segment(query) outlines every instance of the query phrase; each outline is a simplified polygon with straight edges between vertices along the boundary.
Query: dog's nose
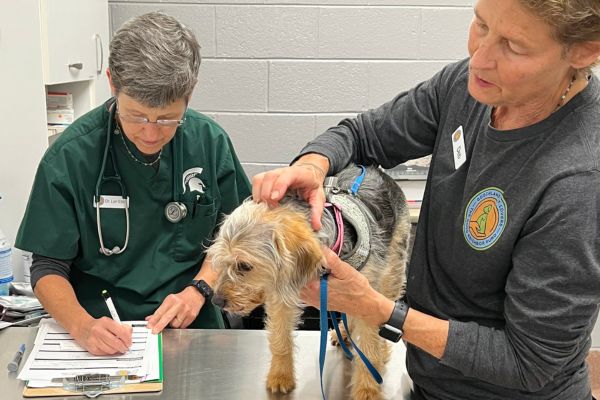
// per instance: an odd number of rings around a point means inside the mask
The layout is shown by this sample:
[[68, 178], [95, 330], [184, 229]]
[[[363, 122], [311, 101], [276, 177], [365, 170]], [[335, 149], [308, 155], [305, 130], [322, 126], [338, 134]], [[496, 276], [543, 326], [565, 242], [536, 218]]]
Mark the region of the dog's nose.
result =
[[216, 306], [220, 308], [224, 308], [226, 304], [226, 301], [224, 297], [218, 295], [214, 295], [212, 299], [212, 303]]

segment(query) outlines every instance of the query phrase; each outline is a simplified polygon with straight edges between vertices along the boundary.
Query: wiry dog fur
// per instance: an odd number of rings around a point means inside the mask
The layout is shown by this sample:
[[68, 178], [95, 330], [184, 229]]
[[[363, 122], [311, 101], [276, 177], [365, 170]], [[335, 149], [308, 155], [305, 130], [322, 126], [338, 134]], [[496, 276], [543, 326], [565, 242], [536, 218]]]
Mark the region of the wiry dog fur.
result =
[[[321, 243], [331, 247], [336, 232], [332, 217], [324, 214], [321, 231], [315, 233], [309, 224], [310, 210], [306, 202], [292, 197], [286, 197], [280, 207], [269, 209], [266, 204], [246, 201], [224, 220], [218, 235], [208, 252], [214, 266], [220, 273], [215, 289], [215, 303], [234, 313], [245, 315], [261, 304], [265, 304], [266, 321], [272, 358], [266, 386], [272, 391], [287, 393], [295, 387], [292, 332], [298, 325], [302, 310], [299, 292], [309, 281], [318, 278], [322, 272], [321, 260], [323, 256]], [[392, 179], [375, 168], [369, 167], [357, 195], [372, 212], [377, 222], [372, 226], [371, 253], [362, 271], [374, 288], [392, 300], [399, 298], [404, 289], [410, 227], [409, 214], [403, 193]], [[350, 316], [349, 321], [352, 338], [381, 373], [390, 356], [389, 344], [378, 336], [378, 329]], [[351, 383], [353, 399], [381, 399], [381, 390], [360, 360], [355, 365]], [[360, 171], [357, 167], [349, 167], [338, 174], [338, 186], [343, 189], [349, 189]], [[356, 242], [356, 231], [346, 223], [342, 255], [351, 250]]]

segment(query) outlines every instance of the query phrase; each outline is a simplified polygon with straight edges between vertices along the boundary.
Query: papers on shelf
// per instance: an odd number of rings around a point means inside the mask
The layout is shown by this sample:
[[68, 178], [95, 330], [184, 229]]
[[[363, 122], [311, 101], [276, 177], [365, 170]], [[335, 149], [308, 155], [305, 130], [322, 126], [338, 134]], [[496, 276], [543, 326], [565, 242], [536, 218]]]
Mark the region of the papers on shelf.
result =
[[27, 325], [37, 321], [47, 315], [37, 298], [33, 296], [0, 296], [0, 330], [13, 325]]
[[147, 329], [145, 321], [123, 322], [133, 326], [132, 346], [126, 354], [110, 356], [95, 356], [80, 347], [68, 333], [54, 319], [46, 319], [40, 323], [34, 346], [18, 378], [22, 380], [28, 380], [27, 387], [38, 387], [63, 386], [58, 382], [52, 382], [52, 378], [59, 378], [72, 377], [84, 374], [107, 374], [111, 376], [126, 375], [135, 375], [138, 379], [126, 382], [129, 383], [160, 379], [159, 342], [159, 335], [154, 335]]
[[27, 312], [37, 310], [41, 310], [42, 306], [37, 298], [33, 296], [0, 296], [0, 305], [8, 310], [12, 310], [22, 312]]
[[26, 315], [23, 319], [19, 319], [12, 322], [0, 321], [0, 330], [12, 326], [26, 326], [38, 321], [43, 318], [47, 318], [49, 315], [45, 311], [43, 312], [31, 313], [30, 315]]

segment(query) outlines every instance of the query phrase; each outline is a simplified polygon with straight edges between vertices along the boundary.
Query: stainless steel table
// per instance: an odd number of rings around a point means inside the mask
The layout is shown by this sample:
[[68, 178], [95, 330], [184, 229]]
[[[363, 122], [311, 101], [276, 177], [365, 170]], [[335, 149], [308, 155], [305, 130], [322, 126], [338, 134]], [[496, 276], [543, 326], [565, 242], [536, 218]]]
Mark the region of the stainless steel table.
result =
[[[166, 330], [163, 334], [164, 388], [161, 393], [102, 395], [101, 399], [159, 399], [179, 400], [183, 399], [208, 400], [252, 400], [269, 399], [304, 400], [321, 399], [318, 362], [319, 342], [319, 331], [297, 331], [295, 336], [297, 387], [292, 393], [285, 395], [272, 395], [266, 390], [265, 381], [270, 359], [266, 332], [255, 330]], [[24, 383], [16, 379], [17, 373], [8, 373], [6, 367], [21, 343], [27, 343], [26, 358], [32, 348], [37, 328], [11, 327], [0, 331], [0, 398], [4, 400], [21, 399]], [[349, 400], [350, 364], [339, 349], [328, 346], [324, 382], [328, 400]], [[411, 385], [404, 366], [405, 346], [400, 342], [394, 346], [393, 354], [384, 377], [384, 391], [386, 399], [408, 400]], [[77, 397], [66, 397], [62, 399], [73, 399]], [[20, 367], [24, 365], [25, 357]]]

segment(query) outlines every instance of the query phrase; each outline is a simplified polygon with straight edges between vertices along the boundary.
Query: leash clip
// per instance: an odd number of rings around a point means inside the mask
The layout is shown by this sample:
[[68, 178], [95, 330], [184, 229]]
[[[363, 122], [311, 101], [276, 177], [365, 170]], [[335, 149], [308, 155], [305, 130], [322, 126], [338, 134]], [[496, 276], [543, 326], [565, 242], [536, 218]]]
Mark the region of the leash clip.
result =
[[340, 188], [338, 186], [338, 178], [335, 176], [329, 176], [325, 178], [323, 186], [326, 198], [327, 199], [329, 198], [331, 194], [336, 194], [340, 192]]

